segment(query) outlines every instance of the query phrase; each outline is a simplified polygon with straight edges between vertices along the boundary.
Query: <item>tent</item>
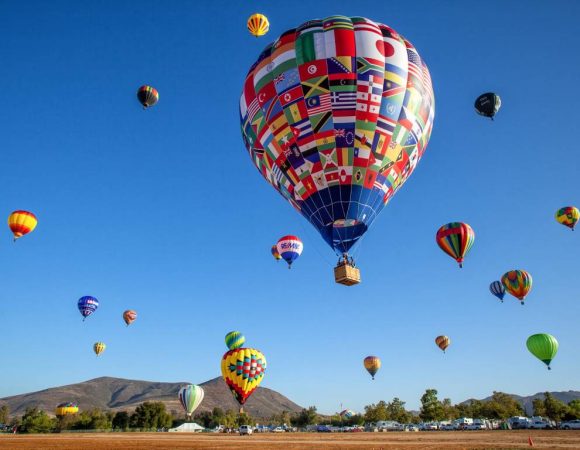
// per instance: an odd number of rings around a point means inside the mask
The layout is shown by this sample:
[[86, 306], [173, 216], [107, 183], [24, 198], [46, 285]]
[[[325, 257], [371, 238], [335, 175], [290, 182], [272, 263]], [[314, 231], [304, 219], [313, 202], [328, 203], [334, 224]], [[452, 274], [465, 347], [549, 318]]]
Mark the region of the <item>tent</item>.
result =
[[179, 426], [180, 427], [174, 428], [172, 428], [167, 431], [171, 432], [200, 432], [204, 430], [204, 427], [201, 426], [196, 423], [184, 423]]

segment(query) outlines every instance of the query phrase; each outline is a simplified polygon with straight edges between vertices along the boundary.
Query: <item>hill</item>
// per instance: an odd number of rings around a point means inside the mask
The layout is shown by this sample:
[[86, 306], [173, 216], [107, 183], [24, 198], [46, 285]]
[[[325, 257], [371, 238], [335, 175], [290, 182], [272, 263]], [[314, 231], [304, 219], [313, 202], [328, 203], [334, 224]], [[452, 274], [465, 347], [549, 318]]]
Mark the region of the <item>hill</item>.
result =
[[[507, 394], [510, 396], [521, 404], [528, 415], [532, 415], [533, 411], [533, 407], [532, 402], [537, 398], [543, 399], [545, 393], [541, 392], [528, 396], [521, 396], [514, 394]], [[553, 397], [567, 404], [571, 401], [575, 399], [580, 399], [580, 391], [563, 391], [549, 392]], [[491, 400], [492, 396], [490, 396], [480, 400], [485, 402]], [[461, 403], [468, 403], [475, 399], [469, 399]]]
[[[28, 407], [37, 407], [51, 414], [57, 404], [64, 402], [77, 402], [81, 411], [93, 408], [98, 408], [116, 411], [121, 410], [131, 411], [144, 401], [160, 401], [164, 403], [169, 411], [180, 415], [183, 411], [177, 399], [178, 390], [188, 382], [155, 382], [106, 377], [102, 377], [83, 382], [35, 392], [2, 398], [0, 403], [9, 405], [11, 415], [22, 415]], [[301, 407], [277, 392], [268, 388], [258, 387], [244, 406], [245, 411], [255, 417], [267, 417], [286, 411], [292, 412], [301, 411]], [[220, 376], [200, 384], [205, 392], [205, 397], [197, 412], [211, 410], [215, 407], [237, 410], [239, 406]]]

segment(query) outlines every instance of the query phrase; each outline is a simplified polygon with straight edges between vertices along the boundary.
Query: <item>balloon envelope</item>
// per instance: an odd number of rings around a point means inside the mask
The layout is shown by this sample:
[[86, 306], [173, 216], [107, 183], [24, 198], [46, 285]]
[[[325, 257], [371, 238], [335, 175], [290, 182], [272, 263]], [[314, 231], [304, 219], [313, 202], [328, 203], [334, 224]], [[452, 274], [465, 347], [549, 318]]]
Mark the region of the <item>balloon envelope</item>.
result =
[[559, 344], [555, 337], [549, 334], [534, 334], [528, 338], [526, 344], [529, 351], [537, 358], [544, 362], [550, 370], [550, 364], [556, 355], [559, 347]]
[[137, 312], [134, 310], [125, 310], [123, 314], [123, 319], [127, 325], [129, 325], [135, 321], [137, 317]]
[[55, 410], [55, 414], [57, 417], [61, 417], [67, 415], [73, 415], [77, 413], [79, 409], [77, 404], [72, 402], [67, 402], [65, 403], [61, 403], [56, 406]]
[[204, 397], [204, 390], [200, 386], [191, 384], [181, 388], [178, 393], [178, 397], [180, 402], [186, 413], [189, 417], [194, 412], [201, 403]]
[[225, 337], [225, 341], [226, 345], [230, 351], [231, 350], [236, 349], [242, 347], [245, 342], [245, 338], [243, 334], [238, 331], [232, 331], [228, 333], [227, 333]]
[[495, 281], [491, 283], [489, 288], [491, 293], [503, 302], [503, 301], [505, 294], [505, 288], [501, 282], [499, 281]]
[[8, 225], [14, 236], [14, 240], [15, 240], [33, 231], [37, 225], [38, 221], [36, 217], [32, 212], [22, 210], [18, 210], [11, 213], [8, 219]]
[[157, 90], [151, 86], [145, 85], [139, 88], [137, 92], [137, 97], [142, 106], [146, 109], [147, 108], [153, 106], [158, 102], [159, 98], [159, 94]]
[[79, 299], [77, 304], [79, 311], [84, 319], [90, 315], [95, 312], [99, 305], [99, 301], [95, 297], [89, 296], [84, 296]]
[[349, 419], [356, 414], [351, 410], [347, 409], [346, 409], [342, 411], [338, 414], [344, 419]]
[[296, 209], [314, 226], [328, 245], [340, 254], [348, 251], [360, 239], [383, 208], [412, 173], [425, 150], [430, 137], [434, 118], [434, 98], [429, 71], [413, 45], [388, 26], [360, 17], [333, 16], [322, 20], [312, 20], [284, 33], [263, 51], [248, 73], [240, 102], [241, 129], [245, 145], [254, 164], [262, 176]]
[[273, 257], [277, 260], [278, 260], [282, 259], [281, 255], [278, 252], [276, 244], [271, 247], [271, 252]]
[[532, 278], [530, 274], [523, 270], [514, 270], [506, 272], [502, 277], [501, 281], [508, 293], [517, 298], [523, 303], [523, 301], [530, 291], [532, 287]]
[[229, 351], [224, 354], [222, 358], [221, 365], [222, 376], [236, 400], [243, 405], [259, 385], [263, 378], [267, 365], [265, 356], [258, 350], [251, 348], [238, 348]]
[[435, 343], [444, 353], [446, 349], [447, 349], [451, 342], [450, 338], [447, 336], [442, 335], [437, 337], [436, 336]]
[[568, 206], [559, 209], [556, 213], [555, 217], [558, 222], [563, 225], [568, 227], [573, 230], [576, 224], [580, 218], [580, 212], [577, 207], [572, 206]]
[[247, 25], [248, 30], [253, 36], [258, 37], [265, 35], [269, 30], [269, 22], [266, 16], [262, 14], [257, 13], [252, 15], [248, 18]]
[[368, 356], [364, 359], [363, 363], [365, 368], [369, 373], [371, 376], [373, 380], [376, 373], [377, 373], [381, 366], [381, 359], [375, 356]]
[[276, 246], [277, 250], [281, 257], [287, 262], [289, 266], [300, 256], [303, 250], [303, 242], [296, 236], [288, 235], [279, 239]]
[[501, 100], [498, 94], [492, 93], [486, 93], [479, 96], [476, 100], [474, 105], [477, 113], [483, 116], [488, 117], [493, 119], [495, 115], [499, 110], [501, 106]]
[[473, 230], [468, 224], [460, 222], [453, 222], [440, 227], [436, 235], [436, 242], [442, 250], [457, 261], [461, 268], [465, 256], [467, 255], [473, 245], [475, 237], [475, 234]]
[[106, 345], [102, 342], [96, 342], [93, 346], [93, 350], [96, 355], [98, 356], [105, 351], [106, 347]]

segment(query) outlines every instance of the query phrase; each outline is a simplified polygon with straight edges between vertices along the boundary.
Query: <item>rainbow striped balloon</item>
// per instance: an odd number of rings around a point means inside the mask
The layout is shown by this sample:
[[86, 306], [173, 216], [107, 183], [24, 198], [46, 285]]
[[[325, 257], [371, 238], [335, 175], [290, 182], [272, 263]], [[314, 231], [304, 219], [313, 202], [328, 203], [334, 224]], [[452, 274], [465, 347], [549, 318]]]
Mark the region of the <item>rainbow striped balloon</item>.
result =
[[225, 343], [229, 350], [231, 350], [239, 348], [245, 343], [245, 338], [243, 334], [238, 331], [232, 331], [228, 333], [227, 333], [225, 337]]
[[157, 90], [151, 86], [145, 85], [139, 88], [137, 93], [137, 97], [139, 101], [142, 105], [144, 109], [153, 106], [158, 102], [159, 98], [159, 94]]
[[8, 219], [8, 224], [14, 236], [14, 241], [23, 236], [31, 232], [36, 228], [38, 221], [36, 217], [32, 212], [22, 210], [18, 210], [11, 213]]
[[524, 304], [524, 300], [532, 288], [532, 276], [524, 270], [513, 270], [507, 272], [502, 276], [501, 281], [508, 293], [520, 300], [522, 305]]
[[459, 267], [461, 268], [465, 257], [468, 253], [473, 245], [475, 237], [475, 234], [473, 230], [468, 224], [460, 222], [453, 222], [440, 227], [436, 235], [436, 241], [440, 248], [459, 263]]
[[561, 208], [556, 212], [555, 217], [558, 222], [563, 225], [569, 228], [573, 231], [576, 224], [580, 218], [580, 212], [577, 207], [571, 206]]

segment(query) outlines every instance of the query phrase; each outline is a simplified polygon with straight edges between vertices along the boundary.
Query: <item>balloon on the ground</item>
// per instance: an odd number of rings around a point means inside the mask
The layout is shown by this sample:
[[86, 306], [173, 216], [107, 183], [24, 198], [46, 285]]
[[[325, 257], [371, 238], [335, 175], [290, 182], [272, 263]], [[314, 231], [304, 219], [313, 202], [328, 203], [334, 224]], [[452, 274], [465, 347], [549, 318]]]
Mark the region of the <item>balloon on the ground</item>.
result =
[[148, 108], [155, 105], [159, 99], [159, 94], [157, 90], [151, 86], [145, 85], [139, 88], [137, 93], [137, 97], [144, 109]]
[[204, 390], [200, 386], [191, 384], [181, 388], [178, 393], [178, 398], [188, 417], [190, 417], [197, 408], [201, 403], [204, 397]]
[[498, 94], [492, 93], [486, 93], [481, 95], [476, 99], [475, 104], [475, 108], [477, 113], [483, 116], [491, 118], [492, 120], [501, 107], [501, 100]]
[[127, 326], [134, 322], [136, 320], [137, 316], [137, 312], [134, 310], [125, 310], [123, 314], [123, 319], [125, 322]]
[[489, 288], [490, 292], [499, 299], [503, 302], [504, 297], [506, 292], [505, 289], [504, 285], [499, 281], [494, 281], [490, 284]]
[[77, 404], [72, 402], [64, 402], [66, 403], [61, 403], [56, 406], [55, 411], [55, 415], [58, 417], [62, 417], [68, 415], [74, 415], [79, 412], [78, 411], [79, 409]]
[[267, 17], [262, 14], [257, 13], [252, 15], [248, 18], [247, 25], [248, 30], [253, 36], [258, 37], [265, 35], [269, 30], [269, 22]]
[[245, 338], [243, 334], [241, 332], [237, 331], [232, 331], [228, 333], [227, 333], [225, 337], [225, 343], [229, 350], [233, 350], [242, 347], [245, 342]]
[[371, 376], [373, 380], [376, 374], [381, 367], [381, 359], [375, 356], [368, 356], [364, 359], [363, 363], [365, 368]]
[[12, 232], [14, 237], [14, 241], [27, 234], [31, 232], [36, 228], [38, 221], [36, 217], [32, 212], [22, 210], [18, 210], [11, 213], [8, 219], [8, 223], [9, 227]]
[[573, 230], [576, 224], [580, 218], [580, 212], [577, 207], [572, 206], [568, 206], [559, 209], [555, 215], [556, 220], [561, 224]]
[[517, 298], [524, 304], [524, 300], [532, 288], [532, 278], [530, 274], [523, 270], [513, 270], [507, 272], [502, 276], [501, 281], [508, 293]]
[[440, 227], [436, 235], [436, 242], [442, 250], [457, 261], [460, 267], [462, 267], [465, 256], [467, 255], [473, 245], [475, 237], [475, 234], [472, 228], [468, 224], [460, 222], [453, 222]]
[[338, 414], [344, 419], [348, 419], [352, 418], [355, 414], [352, 410], [346, 409], [342, 411]]
[[555, 337], [549, 334], [540, 333], [542, 334], [534, 334], [528, 338], [526, 344], [529, 351], [537, 358], [546, 364], [549, 370], [551, 371], [550, 364], [556, 355], [559, 347], [559, 344]]
[[284, 259], [288, 264], [289, 269], [292, 264], [301, 254], [303, 250], [303, 244], [301, 240], [296, 236], [291, 235], [287, 235], [279, 239], [276, 246], [277, 250], [283, 260]]
[[429, 71], [413, 45], [388, 26], [360, 17], [333, 16], [322, 20], [312, 20], [286, 32], [265, 48], [247, 75], [240, 103], [241, 128], [245, 145], [253, 163], [264, 178], [299, 212], [314, 226], [328, 245], [339, 255], [349, 251], [361, 238], [384, 207], [414, 171], [425, 150], [431, 134], [434, 116], [434, 98]]
[[94, 353], [98, 356], [105, 351], [107, 345], [102, 342], [97, 342], [93, 345], [93, 349]]
[[258, 350], [251, 348], [239, 348], [228, 351], [223, 355], [221, 363], [221, 369], [223, 378], [233, 395], [240, 405], [243, 405], [252, 394], [262, 381], [267, 365], [265, 356]]
[[276, 244], [271, 247], [271, 252], [273, 257], [278, 261], [278, 260], [282, 259], [281, 255], [278, 252]]
[[448, 347], [450, 345], [451, 341], [449, 337], [444, 335], [443, 335], [436, 337], [435, 342], [438, 347], [444, 352]]
[[77, 304], [79, 311], [83, 317], [83, 321], [90, 315], [95, 312], [99, 305], [99, 301], [95, 297], [89, 296], [84, 296], [79, 299]]

